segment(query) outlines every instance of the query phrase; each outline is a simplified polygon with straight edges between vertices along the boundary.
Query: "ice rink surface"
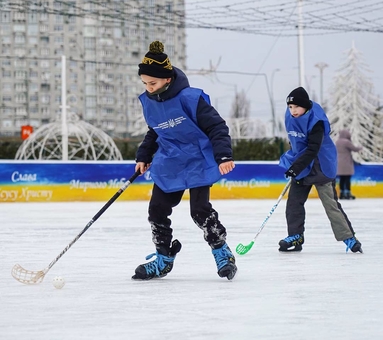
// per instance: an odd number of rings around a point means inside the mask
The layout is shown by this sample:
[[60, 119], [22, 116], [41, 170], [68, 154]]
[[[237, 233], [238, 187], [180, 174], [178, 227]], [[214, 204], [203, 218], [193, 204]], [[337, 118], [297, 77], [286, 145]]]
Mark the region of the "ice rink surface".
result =
[[[70, 243], [104, 204], [100, 202], [46, 203], [0, 203], [0, 339], [5, 340], [122, 339], [200, 339], [323, 340], [383, 340], [383, 199], [359, 199], [341, 202], [363, 246], [364, 254], [346, 253], [344, 242], [336, 242], [319, 199], [308, 199], [307, 206], [305, 242], [302, 253], [278, 253], [278, 241], [287, 235], [284, 213], [285, 199], [281, 203], [247, 255], [237, 256], [238, 274], [232, 282], [218, 277], [213, 257], [199, 230], [190, 219], [188, 202], [184, 201], [175, 209], [172, 217], [174, 234], [183, 244], [183, 248], [176, 258], [173, 270], [166, 278], [137, 283], [130, 279], [137, 265], [146, 261], [144, 257], [154, 251], [147, 216], [147, 202], [115, 202], [50, 270], [41, 284], [33, 286], [22, 285], [11, 277], [11, 268], [17, 263], [29, 270], [43, 270]], [[228, 232], [228, 243], [233, 251], [238, 243], [249, 244], [276, 200], [213, 200], [212, 202]], [[66, 286], [60, 290], [53, 288], [52, 279], [59, 275], [65, 278]]]

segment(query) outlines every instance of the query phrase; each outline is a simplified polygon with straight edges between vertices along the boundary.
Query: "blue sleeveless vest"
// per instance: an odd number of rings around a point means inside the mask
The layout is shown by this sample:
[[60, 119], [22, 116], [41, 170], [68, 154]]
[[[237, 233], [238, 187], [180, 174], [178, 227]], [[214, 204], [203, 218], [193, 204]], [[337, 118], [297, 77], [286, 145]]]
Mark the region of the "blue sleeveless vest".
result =
[[[286, 170], [288, 170], [294, 161], [300, 157], [305, 151], [308, 145], [308, 135], [315, 124], [319, 121], [324, 121], [324, 138], [318, 154], [321, 169], [324, 175], [331, 179], [336, 178], [337, 164], [337, 153], [335, 145], [329, 135], [331, 130], [329, 121], [324, 111], [320, 105], [314, 102], [313, 103], [313, 107], [305, 114], [295, 119], [291, 114], [288, 107], [285, 114], [285, 124], [291, 146], [291, 149], [289, 150], [281, 156], [279, 165]], [[314, 163], [314, 159], [296, 178], [298, 180], [304, 178], [311, 172]]]
[[143, 112], [147, 125], [154, 129], [158, 136], [157, 141], [159, 148], [154, 156], [152, 164], [149, 170], [153, 180], [165, 193], [174, 192], [196, 187], [211, 185], [218, 181], [221, 176], [217, 164], [215, 160], [211, 143], [206, 134], [198, 127], [196, 115], [198, 103], [201, 95], [210, 104], [209, 98], [202, 90], [194, 88], [188, 87], [182, 90], [174, 97], [165, 101], [161, 102], [149, 99], [145, 93], [141, 94], [139, 97], [143, 107]]

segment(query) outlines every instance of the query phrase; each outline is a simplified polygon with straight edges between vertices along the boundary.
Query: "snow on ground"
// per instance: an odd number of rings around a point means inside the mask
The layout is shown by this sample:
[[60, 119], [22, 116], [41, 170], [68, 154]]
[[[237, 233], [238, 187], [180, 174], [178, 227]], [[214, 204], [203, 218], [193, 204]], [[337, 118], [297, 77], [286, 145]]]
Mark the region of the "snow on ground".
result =
[[[147, 202], [115, 202], [52, 268], [40, 285], [30, 286], [19, 284], [10, 274], [12, 266], [17, 263], [30, 270], [42, 270], [72, 241], [102, 206], [103, 202], [41, 203], [0, 203], [1, 226], [0, 231], [0, 338], [6, 340], [119, 339], [207, 339], [255, 339], [312, 340], [321, 339], [354, 340], [383, 338], [383, 292], [382, 199], [359, 199], [341, 202], [363, 246], [364, 254], [345, 253], [345, 244], [335, 241], [329, 223], [319, 200], [309, 199], [306, 206], [307, 210], [305, 244], [302, 253], [278, 253], [278, 241], [286, 236], [283, 200], [256, 241], [251, 251], [243, 256], [237, 255], [238, 273], [234, 281], [218, 278], [213, 257], [199, 230], [189, 217], [188, 202], [184, 201], [174, 210], [173, 219], [174, 236], [182, 242], [183, 248], [178, 255], [172, 272], [166, 278], [144, 282], [135, 282], [130, 279], [137, 265], [145, 261], [144, 257], [154, 251], [147, 219]], [[276, 200], [222, 200], [212, 202], [228, 232], [228, 243], [233, 251], [238, 243], [249, 244]], [[61, 290], [54, 289], [52, 281], [56, 275], [64, 276], [67, 285]]]

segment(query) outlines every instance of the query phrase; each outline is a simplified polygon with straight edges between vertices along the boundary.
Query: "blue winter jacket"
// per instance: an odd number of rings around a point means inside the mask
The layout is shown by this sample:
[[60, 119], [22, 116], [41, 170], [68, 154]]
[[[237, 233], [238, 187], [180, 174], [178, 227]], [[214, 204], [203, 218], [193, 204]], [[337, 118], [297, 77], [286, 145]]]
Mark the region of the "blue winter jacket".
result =
[[[290, 112], [288, 107], [285, 114], [285, 125], [291, 147], [292, 148], [281, 156], [279, 165], [286, 170], [288, 170], [296, 160], [303, 156], [307, 148], [308, 142], [308, 136], [310, 133], [312, 128], [320, 121], [322, 121], [324, 126], [324, 137], [316, 158], [319, 160], [320, 171], [328, 178], [333, 180], [336, 176], [337, 160], [337, 154], [335, 145], [330, 137], [330, 124], [324, 111], [320, 105], [314, 102], [312, 108], [305, 114], [295, 119]], [[309, 175], [313, 168], [315, 159], [312, 159], [311, 163], [296, 176], [297, 181]]]
[[151, 163], [150, 174], [154, 182], [165, 192], [173, 192], [201, 186], [211, 185], [221, 178], [217, 165], [232, 158], [231, 140], [228, 132], [228, 128], [225, 122], [210, 104], [209, 97], [202, 90], [190, 87], [186, 75], [180, 70], [175, 67], [175, 77], [168, 89], [159, 95], [150, 95], [147, 91], [139, 96], [143, 107], [143, 111], [146, 122], [149, 126], [149, 130], [137, 152], [136, 162]]

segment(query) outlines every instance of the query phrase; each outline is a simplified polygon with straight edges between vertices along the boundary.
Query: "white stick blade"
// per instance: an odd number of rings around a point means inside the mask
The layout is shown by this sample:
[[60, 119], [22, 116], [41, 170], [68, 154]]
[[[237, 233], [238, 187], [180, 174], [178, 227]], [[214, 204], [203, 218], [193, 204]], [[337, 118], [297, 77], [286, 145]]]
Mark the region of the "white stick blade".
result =
[[12, 269], [11, 273], [14, 278], [21, 283], [29, 285], [40, 284], [43, 280], [45, 275], [45, 271], [33, 271], [27, 270], [22, 267], [18, 264], [16, 264]]

